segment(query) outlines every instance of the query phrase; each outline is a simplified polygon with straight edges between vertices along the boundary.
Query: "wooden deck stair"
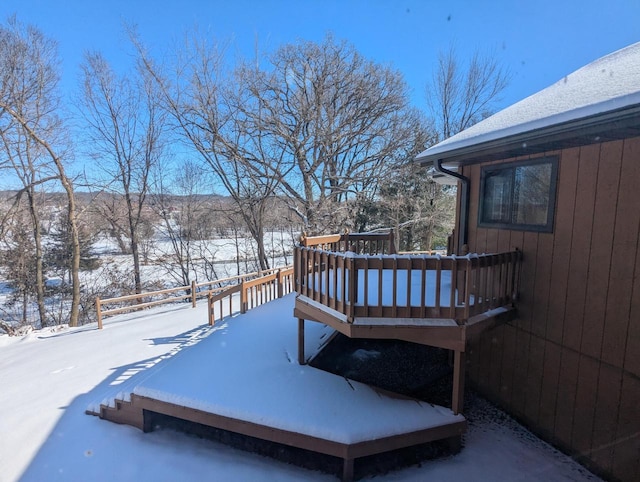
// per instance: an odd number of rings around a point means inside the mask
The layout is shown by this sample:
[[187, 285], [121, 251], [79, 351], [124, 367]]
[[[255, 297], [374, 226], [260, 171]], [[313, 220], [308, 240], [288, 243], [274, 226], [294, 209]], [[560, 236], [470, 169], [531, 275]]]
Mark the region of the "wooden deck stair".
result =
[[115, 400], [115, 406], [100, 405], [99, 413], [96, 413], [87, 411], [86, 413], [92, 415], [97, 415], [102, 419], [114, 422], [120, 424], [124, 424], [132, 426], [141, 430], [144, 430], [143, 417], [141, 409], [133, 404], [133, 401]]

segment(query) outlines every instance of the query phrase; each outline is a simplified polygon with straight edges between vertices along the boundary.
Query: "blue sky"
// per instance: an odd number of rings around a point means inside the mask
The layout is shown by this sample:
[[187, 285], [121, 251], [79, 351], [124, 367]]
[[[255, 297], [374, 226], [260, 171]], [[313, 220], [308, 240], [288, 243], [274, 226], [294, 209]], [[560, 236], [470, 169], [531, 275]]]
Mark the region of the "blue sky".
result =
[[3, 21], [14, 12], [20, 21], [38, 26], [44, 33], [58, 41], [63, 70], [63, 88], [69, 96], [78, 85], [79, 65], [86, 50], [101, 50], [110, 62], [124, 67], [132, 59], [122, 27], [123, 21], [136, 24], [144, 42], [158, 49], [165, 48], [195, 26], [221, 41], [230, 41], [234, 52], [251, 57], [256, 41], [262, 51], [269, 51], [284, 43], [301, 39], [321, 41], [329, 30], [339, 39], [347, 39], [366, 57], [395, 67], [403, 73], [412, 90], [412, 101], [417, 107], [425, 108], [424, 87], [436, 63], [438, 52], [447, 49], [452, 42], [463, 60], [476, 49], [495, 56], [512, 74], [511, 82], [499, 105], [504, 107], [536, 92], [596, 58], [640, 40], [640, 0], [554, 0], [450, 1], [314, 0], [281, 1], [219, 0], [0, 0], [0, 15]]

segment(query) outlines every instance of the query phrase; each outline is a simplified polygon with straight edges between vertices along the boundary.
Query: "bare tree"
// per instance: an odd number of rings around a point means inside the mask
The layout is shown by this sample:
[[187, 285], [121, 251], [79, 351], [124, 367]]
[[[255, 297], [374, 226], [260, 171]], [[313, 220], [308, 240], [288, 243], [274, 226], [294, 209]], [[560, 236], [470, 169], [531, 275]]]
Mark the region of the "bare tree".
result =
[[21, 25], [14, 17], [9, 20], [7, 26], [0, 27], [0, 143], [5, 155], [3, 166], [11, 169], [21, 181], [23, 187], [18, 193], [17, 204], [22, 196], [26, 196], [32, 226], [35, 249], [35, 275], [36, 295], [41, 325], [47, 324], [44, 302], [44, 281], [42, 235], [36, 196], [36, 188], [52, 182], [59, 182], [65, 191], [67, 199], [67, 212], [72, 252], [70, 269], [72, 277], [72, 299], [69, 321], [70, 326], [77, 326], [80, 294], [79, 272], [80, 254], [75, 197], [72, 180], [67, 175], [63, 159], [68, 155], [68, 144], [64, 136], [65, 131], [59, 116], [60, 108], [59, 101], [56, 45], [34, 27]]
[[440, 53], [437, 68], [426, 89], [427, 106], [430, 114], [435, 120], [437, 130], [441, 141], [467, 128], [492, 114], [501, 94], [508, 84], [510, 75], [495, 58], [475, 52], [467, 65], [463, 65], [458, 58], [454, 48], [450, 47], [448, 51]]
[[393, 228], [396, 234], [395, 238], [397, 251], [433, 250], [438, 245], [446, 245], [446, 240], [454, 225], [455, 201], [455, 190], [448, 186], [444, 187], [437, 184], [428, 176], [424, 169], [414, 162], [409, 162], [395, 170], [393, 177], [384, 180], [380, 186], [380, 195], [376, 204], [376, 208], [380, 225]]
[[131, 254], [131, 246], [129, 240], [126, 206], [120, 194], [111, 192], [107, 193], [103, 192], [99, 192], [94, 201], [89, 208], [92, 215], [100, 220], [105, 234], [106, 234], [116, 242], [118, 249], [121, 254]]
[[[435, 124], [435, 136], [434, 141], [443, 140], [469, 127], [492, 114], [498, 101], [509, 80], [509, 74], [495, 58], [475, 52], [467, 64], [460, 63], [454, 48], [450, 47], [448, 51], [440, 53], [437, 66], [431, 80], [427, 85], [426, 94], [428, 111]], [[445, 234], [453, 227], [454, 210], [453, 197], [454, 188], [433, 183], [425, 174], [417, 178], [402, 179], [404, 175], [401, 171], [400, 176], [388, 185], [383, 208], [387, 215], [396, 219], [400, 226], [404, 226], [404, 239], [401, 234], [397, 237], [406, 245], [406, 249], [413, 249], [417, 241], [412, 233], [417, 226], [424, 234], [421, 245], [425, 249], [432, 249], [434, 236], [442, 243]], [[410, 189], [420, 189], [429, 188], [429, 205], [424, 204], [424, 197], [415, 197], [415, 204], [407, 204], [403, 198]], [[387, 194], [405, 184], [401, 198], [394, 201]], [[406, 186], [407, 181], [413, 186]]]
[[201, 193], [210, 185], [208, 172], [204, 172], [202, 167], [191, 161], [186, 161], [171, 170], [165, 165], [159, 166], [154, 184], [155, 188], [152, 197], [153, 208], [161, 222], [159, 232], [169, 244], [169, 251], [165, 253], [167, 257], [167, 263], [162, 263], [168, 274], [183, 286], [189, 285], [193, 279], [198, 282], [198, 272], [196, 268], [201, 245], [211, 238], [213, 231], [209, 219], [214, 215], [209, 197]]
[[263, 132], [247, 121], [243, 109], [246, 99], [245, 79], [239, 71], [232, 79], [226, 75], [222, 65], [223, 53], [202, 39], [190, 38], [184, 51], [175, 53], [176, 63], [167, 69], [163, 69], [154, 62], [134, 35], [133, 42], [137, 46], [141, 62], [156, 81], [163, 96], [163, 104], [174, 120], [176, 129], [189, 147], [194, 149], [215, 175], [220, 185], [235, 202], [238, 213], [245, 224], [256, 244], [258, 261], [261, 269], [269, 268], [269, 261], [264, 244], [264, 219], [267, 202], [274, 194], [278, 180], [272, 176], [266, 167], [265, 158], [271, 165], [280, 163], [284, 152], [264, 140]]
[[260, 132], [264, 143], [268, 143], [271, 152], [282, 152], [277, 162], [263, 156], [256, 156], [250, 165], [278, 182], [278, 190], [290, 200], [290, 207], [297, 212], [304, 228], [311, 233], [333, 230], [351, 225], [351, 206], [354, 201], [374, 197], [378, 182], [391, 169], [414, 153], [423, 129], [419, 113], [409, 107], [407, 86], [399, 72], [364, 59], [351, 45], [328, 36], [323, 43], [302, 42], [281, 47], [270, 58], [270, 65], [262, 70], [248, 65], [239, 69], [247, 86], [242, 113], [252, 132]]
[[[165, 124], [165, 114], [161, 111], [153, 83], [143, 69], [118, 77], [100, 53], [86, 54], [83, 66], [83, 111], [88, 127], [87, 133], [93, 148], [93, 156], [99, 160], [107, 176], [106, 183], [113, 193], [123, 196], [126, 209], [126, 231], [134, 267], [134, 281], [136, 294], [142, 291], [140, 268], [140, 237], [144, 222], [144, 212], [149, 192], [151, 171], [163, 154], [163, 135]], [[120, 227], [117, 220], [113, 220], [112, 226]]]

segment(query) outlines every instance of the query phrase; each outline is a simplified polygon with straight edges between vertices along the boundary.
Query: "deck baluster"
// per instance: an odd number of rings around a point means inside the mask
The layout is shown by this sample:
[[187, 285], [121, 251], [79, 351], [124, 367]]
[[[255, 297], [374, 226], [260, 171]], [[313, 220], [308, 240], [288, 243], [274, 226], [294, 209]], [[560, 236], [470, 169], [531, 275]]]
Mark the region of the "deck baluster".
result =
[[[372, 235], [341, 235], [341, 243], [348, 241], [352, 251], [347, 253], [331, 252], [319, 248], [320, 244], [307, 247], [298, 247], [294, 257], [298, 271], [296, 291], [320, 304], [344, 314], [350, 322], [357, 318], [418, 318], [426, 320], [432, 318], [456, 320], [457, 325], [462, 325], [470, 318], [496, 308], [513, 304], [517, 287], [521, 255], [516, 251], [506, 253], [473, 255], [465, 257], [448, 257], [404, 254], [399, 257], [386, 254], [369, 255], [357, 253], [366, 252], [374, 253], [391, 248]], [[273, 293], [265, 293], [261, 291], [250, 296], [273, 297]], [[419, 296], [415, 292], [416, 288], [420, 290]], [[426, 290], [435, 290], [433, 295]]]

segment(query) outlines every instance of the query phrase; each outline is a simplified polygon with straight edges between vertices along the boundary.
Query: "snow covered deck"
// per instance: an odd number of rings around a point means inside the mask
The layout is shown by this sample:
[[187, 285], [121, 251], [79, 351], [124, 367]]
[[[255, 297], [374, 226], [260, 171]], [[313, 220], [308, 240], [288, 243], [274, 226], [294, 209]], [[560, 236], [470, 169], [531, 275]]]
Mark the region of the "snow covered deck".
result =
[[[158, 413], [257, 438], [338, 457], [344, 460], [343, 479], [352, 477], [354, 459], [365, 456], [432, 441], [459, 437], [467, 427], [465, 419], [448, 409], [411, 399], [392, 396], [365, 385], [298, 363], [295, 354], [297, 343], [295, 320], [290, 314], [293, 299], [291, 295], [261, 306], [240, 316], [227, 320], [205, 339], [165, 361], [144, 379], [138, 380], [134, 377], [129, 381], [130, 390], [120, 390], [119, 401], [114, 397], [93, 405], [89, 409], [103, 418], [135, 426], [146, 431], [153, 430], [153, 414]], [[327, 340], [332, 330], [322, 324], [309, 324], [305, 342], [308, 353], [317, 352]]]
[[351, 338], [394, 339], [453, 350], [453, 374], [452, 411], [457, 414], [461, 412], [464, 404], [465, 352], [468, 339], [513, 317], [515, 313], [514, 301], [517, 297], [521, 252], [517, 251], [494, 254], [473, 254], [465, 256], [449, 256], [413, 254], [395, 254], [392, 231], [386, 234], [341, 234], [303, 238], [294, 251], [294, 282], [297, 295], [293, 314], [298, 320], [298, 361], [302, 364], [305, 359], [305, 319], [320, 322]]
[[466, 337], [493, 326], [497, 319], [513, 311], [513, 303], [516, 297], [521, 253], [517, 251], [495, 254], [469, 255], [463, 257], [445, 256], [378, 254], [372, 255], [330, 251], [317, 246], [297, 246], [295, 252], [296, 317], [323, 322], [351, 337], [395, 338], [464, 352]]

